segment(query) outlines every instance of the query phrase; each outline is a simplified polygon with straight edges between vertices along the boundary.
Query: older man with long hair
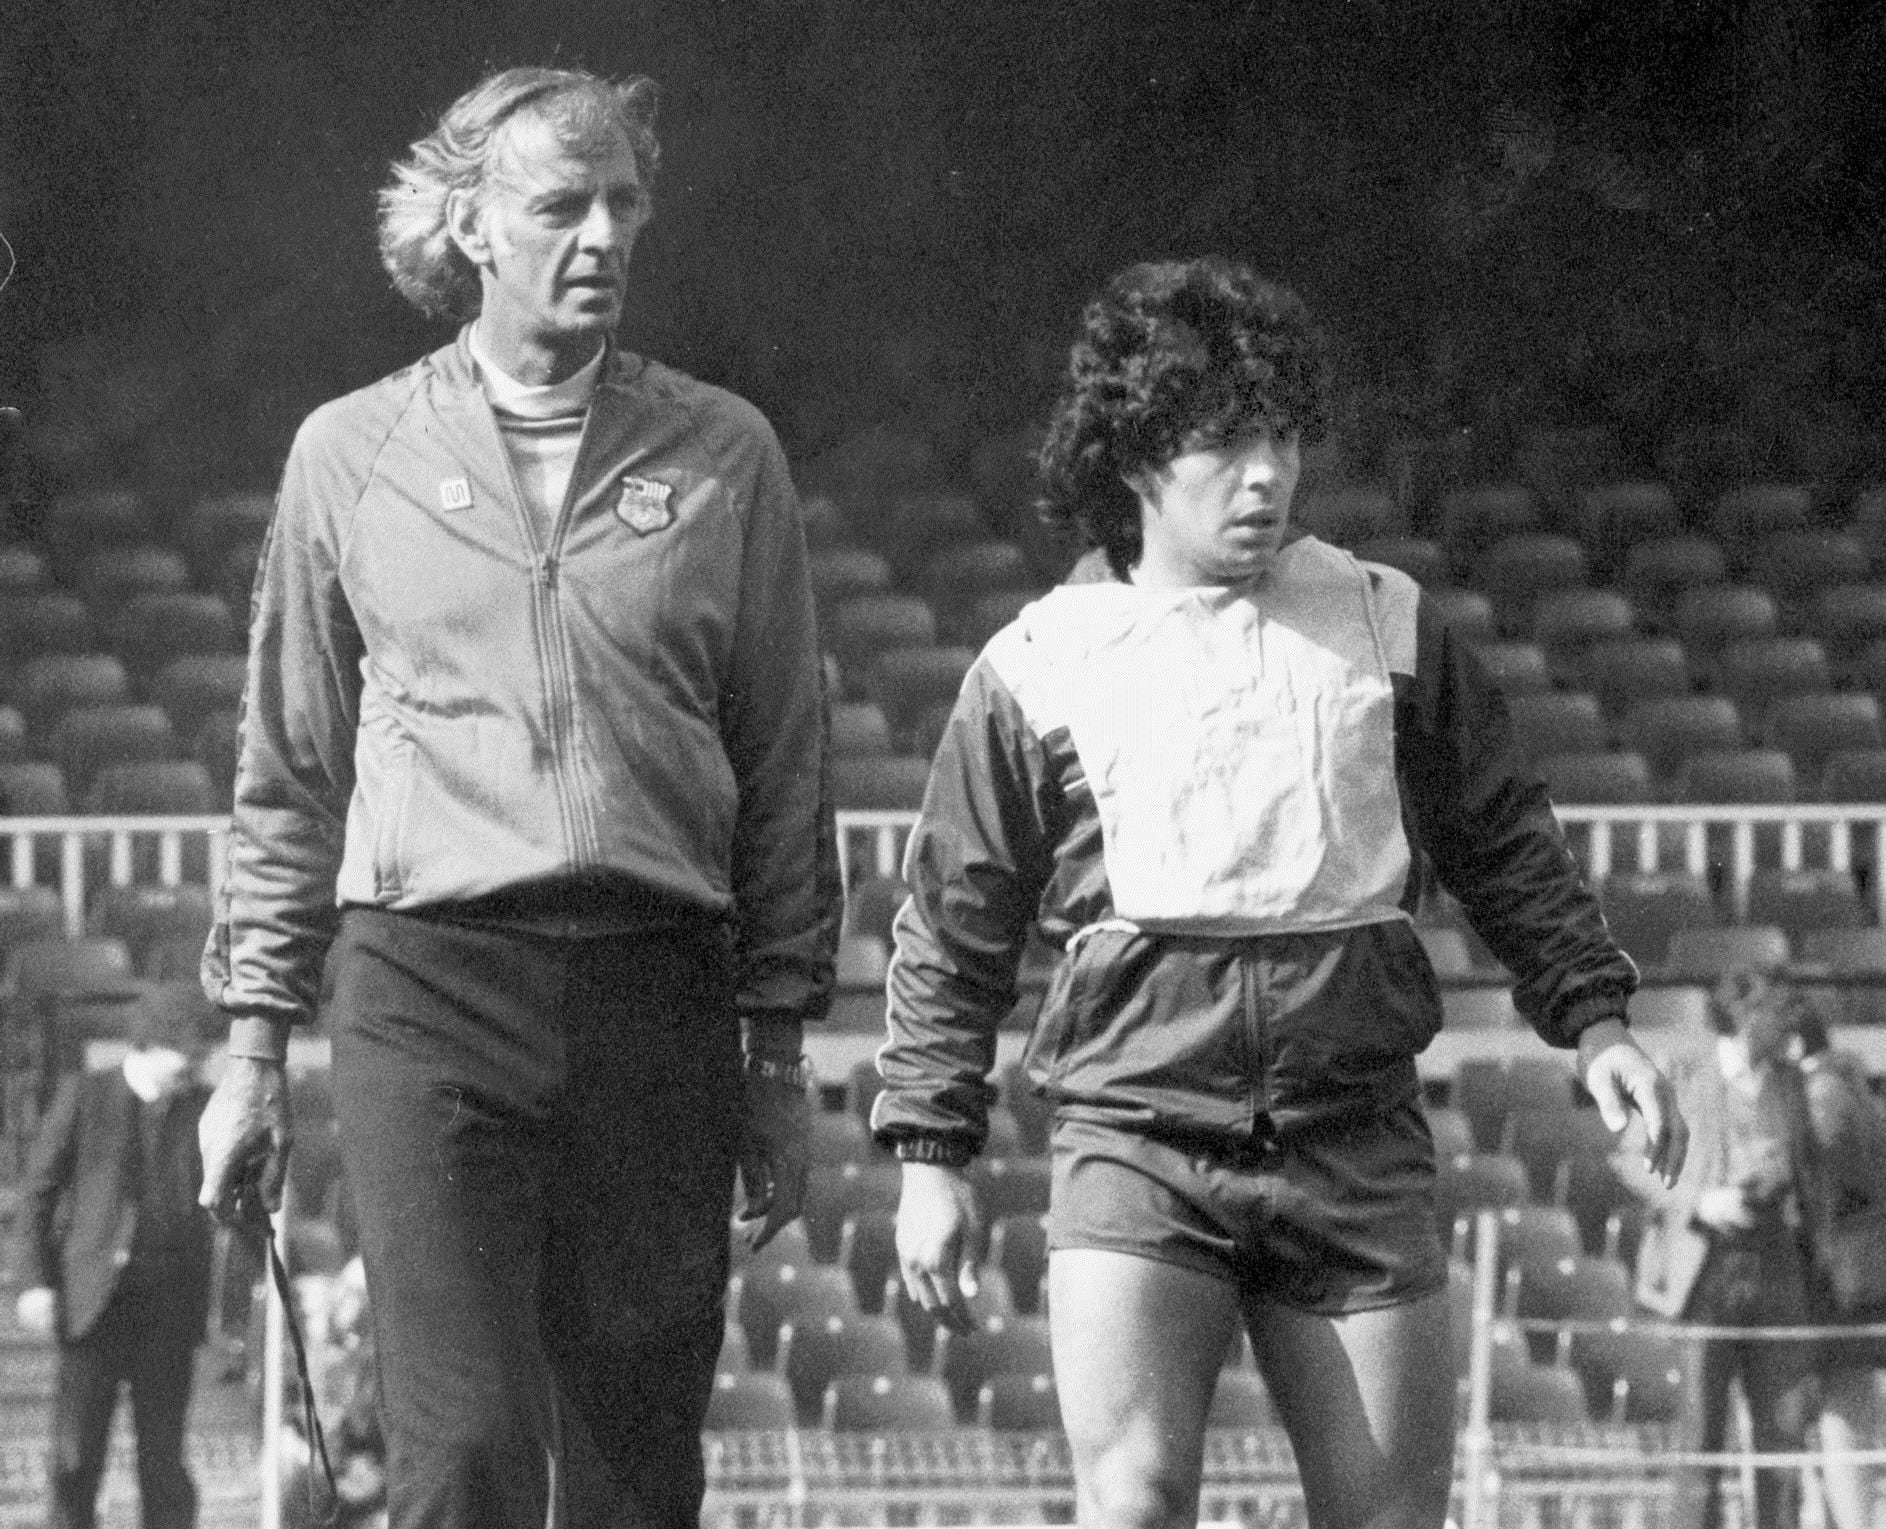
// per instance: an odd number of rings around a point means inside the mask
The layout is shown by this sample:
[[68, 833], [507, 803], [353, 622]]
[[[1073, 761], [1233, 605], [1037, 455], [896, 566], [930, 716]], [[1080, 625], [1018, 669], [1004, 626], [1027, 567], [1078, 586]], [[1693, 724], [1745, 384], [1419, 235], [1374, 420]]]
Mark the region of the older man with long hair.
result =
[[821, 680], [802, 534], [781, 448], [750, 405], [616, 345], [632, 246], [649, 216], [657, 161], [652, 82], [522, 68], [489, 78], [452, 105], [381, 193], [381, 253], [398, 289], [425, 312], [464, 323], [455, 341], [400, 372], [315, 412], [292, 449], [259, 582], [227, 874], [204, 968], [206, 989], [231, 1016], [230, 1067], [203, 1119], [204, 1201], [229, 1220], [278, 1204], [290, 1134], [283, 1061], [290, 1031], [311, 1018], [329, 959], [335, 1098], [373, 1303], [394, 1525], [694, 1524], [703, 1494], [700, 1430], [721, 1337], [735, 1165], [757, 1242], [798, 1213], [808, 1132], [800, 1029], [828, 1004], [840, 900], [825, 774]]

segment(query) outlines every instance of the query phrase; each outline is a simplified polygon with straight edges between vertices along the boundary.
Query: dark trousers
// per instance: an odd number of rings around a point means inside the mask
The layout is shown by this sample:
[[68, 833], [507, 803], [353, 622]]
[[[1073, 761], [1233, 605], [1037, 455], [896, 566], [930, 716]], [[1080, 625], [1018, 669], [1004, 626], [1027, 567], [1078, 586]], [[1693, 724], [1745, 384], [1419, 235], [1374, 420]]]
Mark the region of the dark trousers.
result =
[[388, 1445], [390, 1529], [528, 1529], [697, 1524], [704, 1486], [700, 1433], [720, 1344], [742, 1083], [728, 939], [718, 924], [623, 937], [559, 939], [365, 910], [348, 910], [335, 948], [332, 1017], [337, 1117], [368, 1279]]
[[55, 1389], [51, 1472], [51, 1529], [92, 1529], [120, 1385], [129, 1389], [136, 1443], [136, 1461], [143, 1529], [191, 1529], [196, 1522], [197, 1494], [184, 1460], [186, 1420], [190, 1401], [195, 1350], [202, 1335], [202, 1303], [161, 1272], [130, 1268], [96, 1324], [84, 1336], [61, 1343]]
[[[1699, 1357], [1700, 1448], [1719, 1452], [1725, 1445], [1731, 1384], [1739, 1376], [1750, 1414], [1752, 1444], [1756, 1451], [1802, 1451], [1813, 1400], [1815, 1347], [1809, 1342], [1753, 1337], [1704, 1339]], [[1685, 1315], [1696, 1322], [1756, 1328], [1805, 1324], [1811, 1320], [1803, 1257], [1792, 1232], [1778, 1227], [1772, 1231], [1721, 1237], [1708, 1255]], [[1756, 1469], [1756, 1529], [1795, 1529], [1799, 1522], [1801, 1473], [1797, 1466], [1771, 1466]], [[1718, 1472], [1704, 1509], [1705, 1529], [1715, 1529], [1722, 1521], [1722, 1494], [1732, 1473]]]

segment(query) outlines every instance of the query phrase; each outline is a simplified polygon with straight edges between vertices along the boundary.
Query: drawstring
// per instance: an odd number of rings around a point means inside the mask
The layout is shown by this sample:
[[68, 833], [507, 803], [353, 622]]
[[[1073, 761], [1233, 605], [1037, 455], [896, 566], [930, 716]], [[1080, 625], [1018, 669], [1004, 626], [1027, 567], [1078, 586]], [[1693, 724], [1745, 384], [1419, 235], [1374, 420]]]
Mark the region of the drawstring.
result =
[[285, 1323], [295, 1358], [305, 1427], [312, 1457], [318, 1457], [327, 1488], [328, 1508], [324, 1513], [319, 1508], [313, 1468], [308, 1469], [306, 1485], [310, 1514], [315, 1524], [324, 1528], [339, 1521], [339, 1495], [325, 1437], [317, 1411], [305, 1344], [298, 1320], [289, 1276], [279, 1252], [270, 1218], [258, 1206], [254, 1214], [242, 1218], [242, 1230], [263, 1243], [272, 1280], [284, 1313]]

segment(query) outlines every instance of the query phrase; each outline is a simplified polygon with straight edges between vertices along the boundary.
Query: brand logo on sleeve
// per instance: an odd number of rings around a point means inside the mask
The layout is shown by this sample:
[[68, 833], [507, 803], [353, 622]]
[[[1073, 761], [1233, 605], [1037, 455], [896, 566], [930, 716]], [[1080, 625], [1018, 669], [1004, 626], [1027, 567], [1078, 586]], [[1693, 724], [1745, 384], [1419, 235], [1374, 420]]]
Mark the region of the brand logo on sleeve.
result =
[[651, 535], [670, 526], [676, 518], [676, 512], [671, 502], [672, 485], [633, 475], [625, 475], [621, 480], [620, 494], [615, 506], [615, 514], [631, 529], [641, 536]]

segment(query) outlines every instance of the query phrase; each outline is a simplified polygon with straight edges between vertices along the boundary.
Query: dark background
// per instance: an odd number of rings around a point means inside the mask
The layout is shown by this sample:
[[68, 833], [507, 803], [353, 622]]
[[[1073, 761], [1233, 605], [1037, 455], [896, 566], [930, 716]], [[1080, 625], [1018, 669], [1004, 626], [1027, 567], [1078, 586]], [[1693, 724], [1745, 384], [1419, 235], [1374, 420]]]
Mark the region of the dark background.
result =
[[1757, 472], [1816, 477], [1871, 468], [1882, 375], [1886, 7], [1794, 0], [1618, 5], [1605, 0], [1166, 0], [578, 0], [556, 5], [493, 0], [15, 0], [0, 21], [0, 222], [19, 264], [0, 300], [0, 399], [25, 408], [38, 471], [49, 485], [130, 480], [166, 509], [205, 491], [271, 481], [296, 421], [317, 402], [388, 371], [445, 338], [391, 295], [374, 256], [373, 197], [390, 160], [488, 67], [547, 61], [655, 75], [665, 90], [658, 216], [639, 251], [628, 342], [759, 401], [804, 463], [873, 425], [926, 431], [946, 475], [982, 440], [1038, 417], [1084, 294], [1126, 259], [1213, 249], [1245, 255], [1305, 293], [1339, 344], [1342, 430], [1332, 470], [1364, 481], [1391, 475], [1399, 442], [1461, 441], [1465, 472], [1494, 475], [1538, 431], [1603, 430], [1629, 470], [1654, 471], [1700, 439]]

